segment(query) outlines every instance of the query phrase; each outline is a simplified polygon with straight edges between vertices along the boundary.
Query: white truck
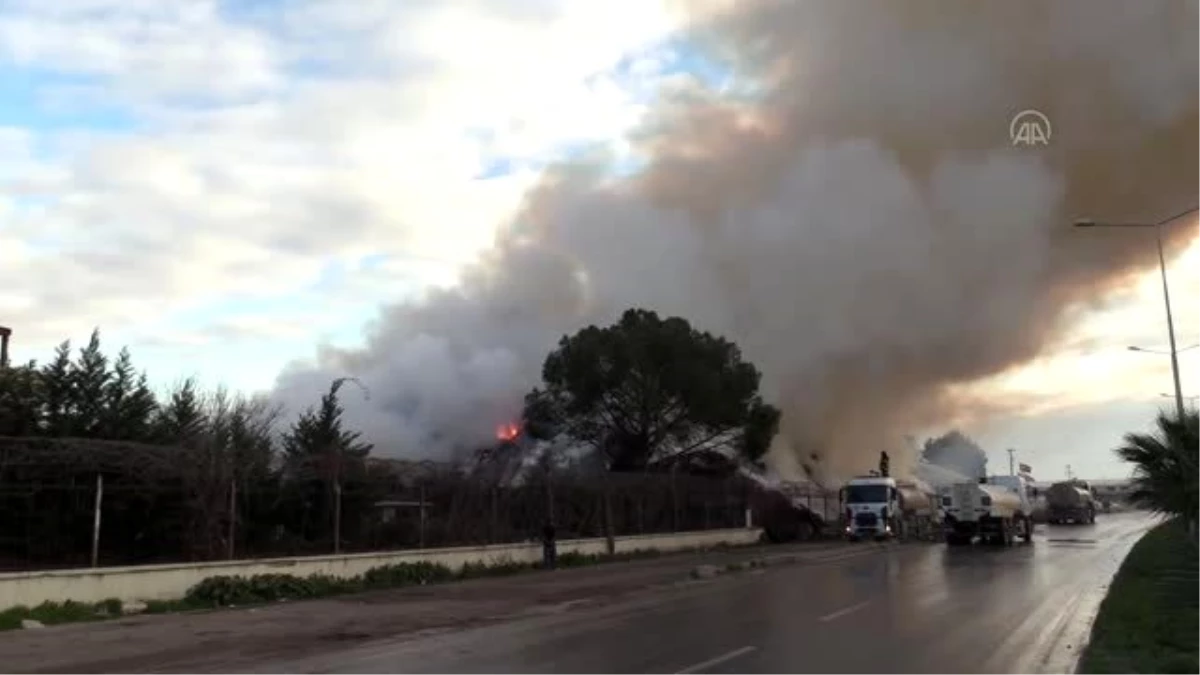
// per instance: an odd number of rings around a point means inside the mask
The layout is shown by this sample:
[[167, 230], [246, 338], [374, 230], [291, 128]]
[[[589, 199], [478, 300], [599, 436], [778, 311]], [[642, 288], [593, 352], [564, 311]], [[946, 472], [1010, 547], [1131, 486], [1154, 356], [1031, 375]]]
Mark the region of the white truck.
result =
[[853, 542], [863, 538], [886, 539], [894, 538], [905, 539], [916, 537], [925, 538], [935, 532], [938, 513], [936, 495], [925, 486], [914, 481], [898, 481], [894, 478], [881, 476], [865, 476], [852, 479], [842, 488], [843, 518], [844, 535]]
[[977, 536], [981, 542], [1011, 546], [1018, 535], [1028, 543], [1032, 541], [1033, 527], [1033, 495], [1028, 479], [1022, 476], [993, 476], [974, 483], [959, 483], [946, 488], [941, 496], [945, 537], [948, 546], [971, 544]]

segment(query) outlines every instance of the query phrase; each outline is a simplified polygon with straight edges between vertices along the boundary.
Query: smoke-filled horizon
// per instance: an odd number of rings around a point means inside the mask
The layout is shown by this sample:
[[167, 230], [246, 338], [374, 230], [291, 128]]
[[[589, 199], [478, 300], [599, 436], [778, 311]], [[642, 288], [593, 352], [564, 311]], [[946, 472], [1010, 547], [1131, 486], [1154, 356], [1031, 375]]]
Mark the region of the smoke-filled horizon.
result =
[[[1154, 250], [1136, 237], [1081, 235], [1068, 226], [1075, 216], [1141, 221], [1194, 206], [1197, 180], [1197, 2], [1153, 1], [952, 2], [943, 0], [765, 2], [688, 3], [692, 41], [728, 60], [754, 95], [728, 99], [694, 84], [668, 90], [635, 140], [648, 163], [634, 176], [618, 178], [602, 163], [575, 162], [552, 169], [478, 263], [464, 270], [460, 285], [417, 302], [385, 308], [362, 350], [323, 351], [317, 366], [294, 366], [281, 375], [274, 395], [287, 404], [308, 404], [335, 376], [356, 375], [371, 389], [370, 401], [346, 395], [347, 416], [386, 456], [435, 457], [491, 439], [496, 426], [514, 418], [555, 340], [590, 323], [608, 324], [630, 305], [652, 309], [733, 339], [764, 373], [763, 394], [785, 413], [770, 459], [781, 475], [796, 476], [805, 465], [824, 477], [865, 471], [886, 448], [900, 472], [915, 459], [902, 440], [907, 433], [993, 412], [988, 402], [955, 396], [957, 387], [1015, 367], [1054, 347], [1081, 310], [1155, 262]], [[1054, 133], [1046, 147], [1012, 147], [1008, 133], [1011, 116], [1030, 107], [1051, 119]], [[1177, 227], [1167, 243], [1180, 252], [1193, 233]]]

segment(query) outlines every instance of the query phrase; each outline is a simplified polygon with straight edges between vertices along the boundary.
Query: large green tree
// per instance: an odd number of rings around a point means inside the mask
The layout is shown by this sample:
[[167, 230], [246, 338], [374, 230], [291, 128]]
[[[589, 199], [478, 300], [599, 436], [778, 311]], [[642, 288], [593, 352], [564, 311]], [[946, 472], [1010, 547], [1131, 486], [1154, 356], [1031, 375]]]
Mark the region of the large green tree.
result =
[[592, 445], [602, 451], [612, 471], [639, 470], [665, 458], [706, 450], [723, 450], [754, 461], [764, 454], [778, 429], [780, 412], [759, 397], [760, 372], [743, 358], [735, 343], [696, 329], [681, 317], [660, 318], [655, 312], [630, 308], [615, 325], [604, 328], [590, 326], [560, 340], [558, 347], [546, 358], [542, 371], [543, 385], [526, 396], [525, 423], [531, 434], [541, 437], [566, 436]]
[[1165, 515], [1182, 518], [1195, 536], [1200, 504], [1200, 463], [1197, 458], [1200, 451], [1200, 419], [1196, 409], [1186, 410], [1182, 420], [1174, 413], [1160, 412], [1156, 419], [1156, 430], [1151, 433], [1130, 433], [1125, 435], [1123, 444], [1115, 450], [1119, 458], [1134, 465], [1134, 492], [1132, 497], [1135, 502]]
[[282, 438], [285, 486], [294, 529], [310, 540], [320, 536], [331, 536], [334, 511], [339, 502], [342, 513], [362, 511], [369, 498], [363, 488], [366, 472], [365, 461], [373, 446], [360, 440], [361, 433], [344, 429], [343, 420], [344, 409], [339, 400], [339, 391], [347, 381], [358, 382], [350, 378], [340, 378], [332, 382], [327, 393], [323, 395], [318, 406], [303, 411]]

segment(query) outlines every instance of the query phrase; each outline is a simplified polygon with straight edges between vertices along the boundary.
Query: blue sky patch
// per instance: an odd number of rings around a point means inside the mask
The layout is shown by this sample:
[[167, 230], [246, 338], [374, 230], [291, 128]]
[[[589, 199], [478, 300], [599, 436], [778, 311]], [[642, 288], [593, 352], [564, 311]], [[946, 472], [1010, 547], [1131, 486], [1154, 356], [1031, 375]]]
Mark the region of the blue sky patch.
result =
[[71, 100], [101, 85], [102, 79], [93, 76], [69, 75], [44, 70], [0, 65], [0, 125], [21, 127], [36, 133], [49, 133], [73, 129], [82, 129], [101, 132], [128, 131], [136, 126], [136, 119], [126, 110], [96, 101], [93, 96], [86, 96], [87, 100]]

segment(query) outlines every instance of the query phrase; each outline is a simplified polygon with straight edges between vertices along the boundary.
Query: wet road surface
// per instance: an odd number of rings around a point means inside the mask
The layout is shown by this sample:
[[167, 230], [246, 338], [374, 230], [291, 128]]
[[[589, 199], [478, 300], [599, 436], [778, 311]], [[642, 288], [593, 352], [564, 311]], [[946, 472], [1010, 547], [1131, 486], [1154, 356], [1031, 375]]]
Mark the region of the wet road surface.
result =
[[940, 545], [901, 545], [822, 564], [772, 567], [658, 591], [608, 605], [565, 609], [560, 613], [465, 629], [371, 641], [359, 646], [293, 659], [272, 659], [248, 669], [257, 672], [743, 672], [1067, 672], [1072, 670], [1107, 585], [1130, 547], [1154, 521], [1144, 514], [1109, 514], [1094, 525], [1039, 526], [1032, 546], [950, 548]]

